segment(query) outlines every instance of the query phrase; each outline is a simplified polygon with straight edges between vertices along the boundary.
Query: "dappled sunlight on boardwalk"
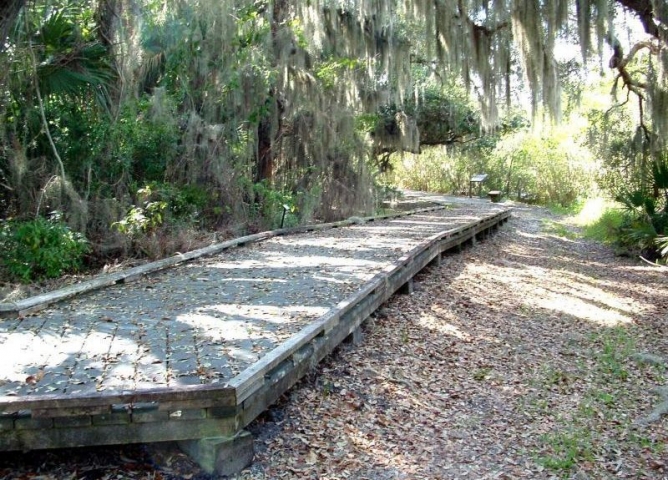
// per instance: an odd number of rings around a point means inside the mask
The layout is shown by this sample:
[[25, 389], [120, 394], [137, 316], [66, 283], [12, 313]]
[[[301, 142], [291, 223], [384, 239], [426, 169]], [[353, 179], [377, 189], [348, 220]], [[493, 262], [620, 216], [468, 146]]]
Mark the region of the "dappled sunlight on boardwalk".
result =
[[[465, 224], [500, 208], [487, 204], [472, 207], [448, 209], [293, 236], [278, 237], [186, 263], [127, 284], [113, 286], [76, 297], [21, 319], [0, 322], [0, 344], [10, 360], [0, 364], [0, 396], [38, 395], [52, 393], [130, 391], [162, 386], [224, 383], [330, 310], [431, 235]], [[29, 377], [38, 380], [26, 382]]]

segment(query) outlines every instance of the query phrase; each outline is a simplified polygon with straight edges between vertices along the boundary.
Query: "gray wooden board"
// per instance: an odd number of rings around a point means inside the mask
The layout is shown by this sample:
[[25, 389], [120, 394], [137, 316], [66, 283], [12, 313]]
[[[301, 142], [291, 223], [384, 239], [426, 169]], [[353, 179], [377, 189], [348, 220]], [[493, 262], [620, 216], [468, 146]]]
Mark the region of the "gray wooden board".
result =
[[233, 387], [215, 385], [200, 385], [181, 387], [177, 389], [165, 388], [158, 388], [129, 393], [118, 393], [108, 392], [77, 396], [59, 395], [44, 395], [37, 397], [4, 397], [0, 400], [2, 409], [7, 412], [25, 410], [48, 410], [54, 417], [58, 412], [68, 415], [77, 415], [81, 411], [86, 412], [88, 408], [98, 407], [111, 411], [112, 405], [132, 405], [142, 402], [169, 402], [172, 409], [177, 406], [188, 407], [191, 401], [194, 405], [200, 406], [202, 401], [210, 402], [222, 406], [232, 406], [237, 404], [236, 391]]
[[88, 428], [84, 427], [72, 427], [29, 429], [15, 429], [8, 431], [2, 431], [0, 438], [0, 450], [19, 450], [118, 444], [159, 442], [169, 440], [184, 440], [235, 434], [240, 422], [235, 418], [207, 419], [174, 420], [146, 423], [134, 423], [115, 425], [96, 425]]
[[[51, 304], [83, 293], [128, 281], [133, 281], [145, 275], [159, 271], [184, 262], [204, 256], [216, 254], [226, 249], [257, 242], [279, 235], [287, 235], [351, 225], [357, 222], [349, 220], [345, 221], [275, 230], [246, 236], [219, 243], [181, 254], [122, 271], [109, 274], [103, 274], [93, 279], [77, 284], [14, 302], [0, 303], [0, 318], [9, 317], [34, 312]], [[427, 212], [444, 208], [442, 207], [432, 207], [412, 211], [373, 217], [365, 217], [361, 221], [371, 221], [399, 217], [416, 213]]]
[[[229, 386], [237, 389], [237, 399], [242, 402], [264, 386], [262, 379], [295, 351], [320, 334], [331, 329], [347, 311], [359, 304], [382, 286], [386, 286], [389, 279], [393, 280], [392, 286], [384, 291], [377, 304], [364, 318], [387, 299], [404, 283], [411, 278], [439, 253], [438, 242], [444, 237], [463, 232], [469, 231], [471, 236], [483, 230], [503, 218], [503, 214], [496, 214], [489, 218], [477, 223], [474, 227], [466, 226], [439, 233], [431, 237], [416, 247], [408, 254], [400, 258], [392, 268], [378, 274], [362, 289], [349, 298], [342, 302], [333, 310], [317, 322], [304, 329], [264, 357], [259, 361], [229, 382]], [[469, 236], [465, 234], [458, 239], [464, 240]], [[419, 262], [415, 259], [420, 256], [425, 257]]]
[[[264, 402], [252, 400], [255, 395], [261, 395], [267, 400], [276, 396], [275, 389], [282, 385], [295, 383], [293, 369], [300, 365], [299, 372], [305, 363], [312, 365], [330, 351], [398, 288], [444, 250], [508, 219], [509, 211], [498, 211], [482, 219], [454, 228], [444, 230], [425, 239], [395, 261], [393, 265], [386, 267], [334, 308], [267, 353], [251, 366], [223, 384], [179, 385], [173, 388], [151, 388], [132, 392], [104, 391], [74, 396], [51, 395], [0, 397], [0, 408], [5, 411], [32, 410], [34, 422], [41, 418], [72, 418], [58, 421], [62, 428], [88, 424], [82, 416], [100, 414], [113, 415], [113, 405], [132, 405], [143, 402], [156, 402], [156, 412], [142, 414], [147, 423], [157, 423], [170, 412], [200, 408], [221, 409], [234, 412], [233, 406], [252, 402], [255, 411]], [[145, 362], [145, 377], [163, 372], [161, 367], [153, 371], [151, 362]], [[200, 363], [210, 358], [217, 360], [202, 347]], [[146, 347], [148, 352], [159, 348], [149, 342]], [[100, 425], [101, 420], [93, 416], [93, 425]], [[105, 335], [114, 335], [115, 330], [111, 326]], [[130, 441], [138, 436], [128, 433]], [[179, 344], [174, 336], [173, 345]], [[138, 327], [140, 337], [143, 326]], [[277, 372], [284, 372], [277, 378]], [[282, 381], [289, 376], [290, 381]], [[172, 348], [171, 342], [166, 350]]]
[[[132, 325], [111, 325], [105, 333], [102, 327], [96, 327], [97, 339], [87, 339], [88, 333], [63, 339], [73, 353], [88, 347], [91, 351], [78, 353], [62, 361], [60, 366], [64, 367], [68, 363], [72, 363], [64, 373], [48, 371], [48, 378], [62, 377], [62, 381], [52, 382], [47, 386], [46, 392], [41, 391], [46, 382], [39, 383], [36, 387], [30, 389], [28, 385], [21, 386], [11, 394], [23, 397], [27, 393], [48, 394], [54, 384], [71, 383], [60, 389], [65, 393], [87, 398], [97, 390], [101, 393], [108, 392], [113, 396], [115, 391], [132, 389], [145, 384], [149, 391], [152, 383], [156, 386], [166, 383], [171, 386], [170, 377], [174, 382], [176, 387], [188, 382], [180, 381], [180, 375], [190, 375], [199, 367], [207, 368], [210, 363], [217, 373], [223, 370], [224, 364], [208, 352], [206, 345], [202, 350], [202, 359], [178, 358], [179, 347], [190, 348], [190, 344], [180, 345], [186, 334], [182, 332], [173, 332], [169, 345], [160, 346], [149, 339], [140, 349], [148, 347], [147, 352], [127, 350], [128, 346], [124, 346], [123, 337], [131, 337], [136, 344], [142, 336], [140, 331], [143, 327], [140, 319], [134, 320]], [[162, 268], [171, 263], [180, 262], [246, 242], [258, 241], [266, 238], [269, 234], [283, 235], [291, 232], [284, 230], [246, 237], [154, 263], [151, 268]], [[115, 371], [122, 370], [133, 353], [144, 359], [138, 362], [136, 366], [128, 370], [125, 380], [111, 378], [108, 372], [100, 372], [100, 358], [105, 357], [116, 365]], [[42, 301], [48, 303], [58, 298], [67, 297], [83, 288], [83, 285], [76, 285], [60, 292], [30, 299], [19, 304], [19, 308], [30, 308]], [[99, 280], [103, 283], [113, 283], [145, 273], [147, 265], [116, 274], [107, 275], [92, 282], [92, 286], [96, 288]], [[100, 334], [112, 339], [110, 348], [105, 355], [104, 350], [93, 352], [94, 347], [101, 339]], [[155, 366], [149, 359], [151, 354], [157, 354], [161, 349], [169, 365]], [[317, 225], [314, 230], [319, 230], [353, 224], [357, 225], [359, 221], [347, 221], [328, 225]], [[77, 317], [79, 313], [75, 306], [70, 317], [64, 317], [63, 321], [79, 324]], [[100, 312], [100, 317], [115, 323], [115, 311]], [[384, 216], [384, 218], [398, 218], [415, 212], [408, 212], [404, 214]], [[418, 210], [417, 212], [433, 212], [443, 207]], [[26, 318], [19, 322], [25, 326], [32, 319]], [[16, 320], [8, 320], [12, 329], [17, 325]], [[179, 360], [188, 360], [189, 364], [176, 363]], [[79, 386], [93, 381], [96, 385]], [[72, 345], [72, 338], [80, 343]], [[6, 340], [6, 336], [0, 335], [0, 340]], [[168, 368], [163, 373], [162, 366]], [[157, 330], [163, 330], [158, 324]], [[26, 377], [32, 372], [26, 371]], [[13, 404], [10, 399], [6, 404]], [[196, 380], [192, 385], [200, 383]], [[42, 360], [39, 364], [46, 365]], [[199, 360], [204, 362], [201, 366]], [[39, 367], [35, 365], [36, 372]]]
[[[161, 398], [165, 401], [190, 401], [203, 399], [192, 394], [196, 391], [208, 392], [219, 389], [229, 391], [235, 390], [236, 395], [227, 394], [224, 403], [231, 404], [233, 397], [235, 402], [243, 401], [250, 393], [248, 386], [253, 383], [258, 384], [257, 379], [261, 377], [275, 365], [291, 354], [295, 350], [322, 331], [331, 329], [343, 313], [358, 301], [385, 283], [385, 277], [391, 273], [387, 268], [351, 297], [342, 302], [326, 315], [301, 331], [241, 374], [231, 380], [225, 388], [210, 386], [203, 388], [199, 385], [194, 385], [188, 389], [151, 389], [138, 393], [117, 396], [112, 392], [75, 397], [67, 396], [41, 396], [33, 398], [9, 397], [2, 399], [2, 403], [5, 407], [14, 409], [31, 408], [47, 408], [52, 411], [65, 404], [71, 408], [78, 406], [86, 407], [115, 403], [131, 403], [143, 398]], [[400, 265], [406, 264], [416, 252], [425, 248], [438, 238], [449, 237], [465, 232], [473, 232], [469, 224], [436, 235], [417, 247], [409, 255], [405, 255], [396, 262]], [[505, 217], [503, 213], [495, 215], [484, 223], [480, 221], [478, 226], [486, 225], [497, 220], [499, 216]], [[469, 236], [464, 233], [460, 240]], [[395, 270], [396, 266], [389, 270]]]

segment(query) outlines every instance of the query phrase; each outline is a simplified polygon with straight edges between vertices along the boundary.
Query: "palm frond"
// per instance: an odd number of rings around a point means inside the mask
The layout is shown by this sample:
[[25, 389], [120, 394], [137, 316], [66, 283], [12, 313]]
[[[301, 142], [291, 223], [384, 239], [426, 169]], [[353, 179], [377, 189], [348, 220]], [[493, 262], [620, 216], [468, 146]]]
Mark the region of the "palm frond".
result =
[[95, 41], [87, 42], [82, 39], [72, 19], [63, 12], [58, 12], [49, 16], [41, 26], [36, 37], [39, 42], [36, 47], [40, 54], [40, 62], [37, 68], [38, 81], [43, 95], [80, 95], [85, 92], [92, 89], [97, 97], [106, 102], [107, 95], [100, 95], [108, 91], [108, 87], [113, 77], [113, 73], [108, 60], [108, 53], [105, 46]]
[[652, 173], [654, 182], [657, 188], [662, 189], [668, 188], [668, 164], [664, 161], [660, 160], [653, 163], [652, 168]]

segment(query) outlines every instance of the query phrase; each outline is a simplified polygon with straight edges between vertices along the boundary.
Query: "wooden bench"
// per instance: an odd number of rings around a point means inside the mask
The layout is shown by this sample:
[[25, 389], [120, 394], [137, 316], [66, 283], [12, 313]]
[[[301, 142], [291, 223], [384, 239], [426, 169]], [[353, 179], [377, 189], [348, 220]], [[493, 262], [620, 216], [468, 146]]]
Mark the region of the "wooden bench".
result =
[[500, 201], [502, 193], [501, 191], [494, 190], [487, 193], [490, 198], [491, 202], [496, 203], [498, 203]]

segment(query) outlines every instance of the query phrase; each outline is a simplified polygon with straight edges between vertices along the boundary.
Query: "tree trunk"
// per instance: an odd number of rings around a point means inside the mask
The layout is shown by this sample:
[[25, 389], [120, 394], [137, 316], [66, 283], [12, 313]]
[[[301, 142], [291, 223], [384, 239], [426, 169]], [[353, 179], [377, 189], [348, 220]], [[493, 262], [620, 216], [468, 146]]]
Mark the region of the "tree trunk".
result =
[[[271, 113], [267, 113], [262, 119], [258, 127], [258, 150], [256, 170], [255, 181], [257, 183], [264, 181], [271, 182], [273, 178], [273, 163]], [[275, 104], [275, 100], [270, 96], [267, 101]], [[271, 105], [269, 110], [272, 110]]]
[[121, 18], [122, 10], [117, 0], [99, 0], [95, 14], [98, 40], [106, 48], [110, 62], [114, 72], [114, 81], [109, 83], [109, 90], [110, 110], [115, 117], [120, 106], [122, 89], [121, 80], [119, 73], [117, 50], [117, 42], [115, 39], [118, 21]]
[[[284, 111], [284, 107], [280, 97], [280, 88], [273, 87], [269, 90], [266, 102], [266, 113], [261, 120], [258, 129], [258, 150], [255, 179], [256, 182], [266, 181], [270, 184], [273, 180], [274, 160], [277, 154], [277, 148], [282, 132], [282, 119]], [[276, 67], [279, 63], [279, 57], [283, 50], [280, 43], [281, 29], [288, 15], [288, 0], [274, 0], [271, 11], [271, 35], [274, 53], [272, 66]]]

